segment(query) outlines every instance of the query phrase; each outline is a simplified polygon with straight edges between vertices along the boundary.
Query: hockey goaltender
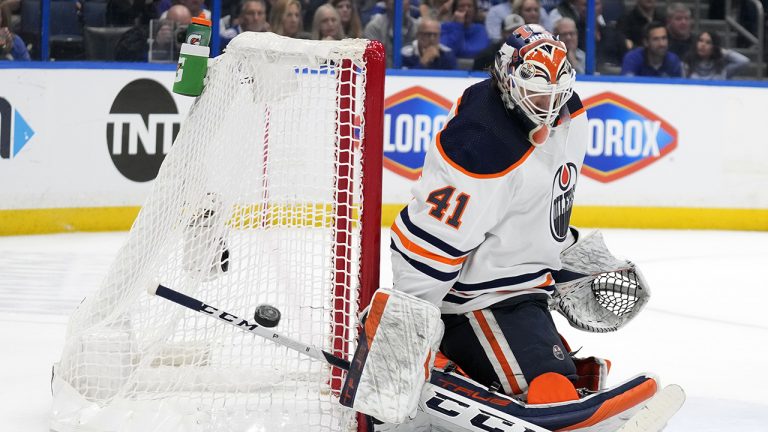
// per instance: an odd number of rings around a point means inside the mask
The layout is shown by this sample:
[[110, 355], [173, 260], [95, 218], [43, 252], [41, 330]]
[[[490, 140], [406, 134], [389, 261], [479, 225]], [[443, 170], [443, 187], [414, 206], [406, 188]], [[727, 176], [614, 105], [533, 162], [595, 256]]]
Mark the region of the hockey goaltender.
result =
[[468, 87], [451, 110], [446, 125], [428, 149], [422, 175], [413, 190], [413, 198], [390, 228], [394, 287], [374, 294], [340, 402], [368, 415], [369, 429], [380, 431], [659, 431], [684, 402], [684, 392], [674, 385], [661, 390], [657, 378], [643, 373], [609, 388], [605, 384], [611, 362], [597, 357], [577, 358], [555, 327], [550, 310], [559, 310], [578, 329], [594, 332], [616, 331], [640, 312], [651, 294], [635, 264], [612, 257], [598, 232], [587, 236], [569, 225], [573, 199], [588, 140], [588, 125], [584, 107], [573, 89], [575, 73], [568, 60], [565, 45], [539, 25], [524, 25], [515, 30], [498, 52], [488, 79]]

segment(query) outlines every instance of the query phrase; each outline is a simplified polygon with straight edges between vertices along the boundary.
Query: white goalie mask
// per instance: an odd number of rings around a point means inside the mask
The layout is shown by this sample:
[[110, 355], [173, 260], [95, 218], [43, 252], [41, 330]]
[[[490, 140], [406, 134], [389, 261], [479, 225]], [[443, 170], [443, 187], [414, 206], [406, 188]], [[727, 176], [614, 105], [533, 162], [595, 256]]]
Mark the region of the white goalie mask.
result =
[[551, 127], [556, 117], [572, 95], [575, 72], [567, 59], [567, 50], [564, 44], [540, 25], [531, 24], [518, 27], [498, 51], [492, 73], [496, 78], [503, 100], [509, 109], [514, 110], [517, 106], [535, 126]]

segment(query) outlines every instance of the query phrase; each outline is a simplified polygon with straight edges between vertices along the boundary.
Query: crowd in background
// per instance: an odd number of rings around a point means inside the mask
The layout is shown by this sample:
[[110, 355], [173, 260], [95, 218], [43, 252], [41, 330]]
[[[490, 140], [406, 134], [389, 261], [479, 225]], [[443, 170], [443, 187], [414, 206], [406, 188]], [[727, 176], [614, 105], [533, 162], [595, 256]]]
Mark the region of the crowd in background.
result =
[[[240, 33], [245, 31], [270, 32], [294, 38], [322, 40], [326, 39], [363, 38], [380, 40], [387, 48], [387, 67], [393, 67], [393, 26], [395, 1], [400, 1], [403, 9], [401, 63], [404, 69], [484, 70], [488, 68], [501, 44], [522, 24], [539, 24], [559, 37], [568, 48], [570, 62], [578, 73], [586, 72], [586, 30], [587, 0], [222, 0], [220, 34], [222, 47]], [[693, 2], [684, 3], [652, 0], [595, 0], [594, 48], [596, 73], [660, 77], [687, 77], [703, 79], [728, 79], [748, 70], [751, 61], [744, 53], [751, 42], [742, 35], [726, 34], [708, 28], [694, 34]], [[98, 60], [174, 62], [186, 28], [194, 16], [212, 17], [205, 0], [52, 0], [50, 57], [57, 60]], [[39, 58], [39, 24], [28, 22], [39, 16], [39, 0], [0, 0], [0, 55], [3, 59], [20, 61]], [[724, 0], [708, 1], [708, 19], [721, 19], [728, 15], [735, 16], [743, 27], [752, 31], [766, 24], [757, 22], [752, 0], [732, 0], [732, 10], [726, 12]], [[107, 41], [107, 53], [91, 48], [93, 40]], [[53, 29], [54, 23], [64, 31], [58, 35]]]

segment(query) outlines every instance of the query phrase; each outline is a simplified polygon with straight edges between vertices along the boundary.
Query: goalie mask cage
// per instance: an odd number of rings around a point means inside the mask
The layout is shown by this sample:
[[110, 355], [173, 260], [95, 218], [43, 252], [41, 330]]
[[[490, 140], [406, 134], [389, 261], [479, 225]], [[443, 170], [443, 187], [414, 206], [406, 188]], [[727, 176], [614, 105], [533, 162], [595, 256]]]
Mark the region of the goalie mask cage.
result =
[[250, 320], [258, 304], [272, 304], [283, 313], [276, 331], [350, 360], [357, 332], [358, 314], [379, 284], [384, 51], [380, 43], [366, 40], [310, 41], [290, 39], [267, 33], [243, 33], [231, 42], [225, 54], [211, 61], [205, 90], [193, 105], [174, 144], [162, 166], [148, 198], [100, 288], [84, 300], [71, 317], [60, 362], [54, 367], [52, 431], [344, 431], [361, 429], [354, 414], [337, 403], [345, 372], [147, 293], [148, 288], [161, 283]]

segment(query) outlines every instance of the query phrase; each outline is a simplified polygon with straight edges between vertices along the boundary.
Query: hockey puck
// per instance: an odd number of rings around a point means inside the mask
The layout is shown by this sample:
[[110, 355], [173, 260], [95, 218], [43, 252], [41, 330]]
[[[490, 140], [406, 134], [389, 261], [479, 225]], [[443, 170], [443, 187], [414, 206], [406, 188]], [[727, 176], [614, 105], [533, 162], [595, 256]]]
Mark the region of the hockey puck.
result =
[[254, 314], [254, 318], [256, 323], [264, 327], [269, 327], [269, 328], [277, 326], [281, 318], [281, 314], [279, 310], [275, 307], [267, 304], [262, 304], [257, 307]]

